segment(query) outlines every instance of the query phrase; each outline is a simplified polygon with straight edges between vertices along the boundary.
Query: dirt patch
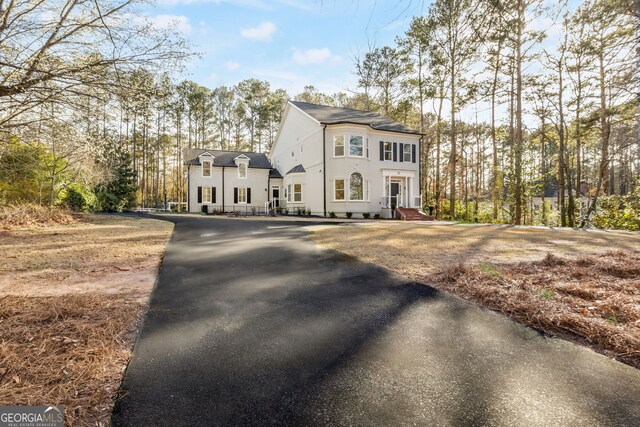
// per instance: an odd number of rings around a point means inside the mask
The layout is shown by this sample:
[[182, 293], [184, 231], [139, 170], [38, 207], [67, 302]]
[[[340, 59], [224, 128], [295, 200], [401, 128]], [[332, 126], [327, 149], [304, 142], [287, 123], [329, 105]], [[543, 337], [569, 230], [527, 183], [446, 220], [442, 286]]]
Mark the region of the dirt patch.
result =
[[153, 285], [164, 250], [173, 225], [167, 221], [109, 216], [88, 216], [82, 222], [66, 226], [15, 230], [0, 232], [0, 253], [6, 253], [6, 257], [0, 258], [0, 294], [19, 296], [48, 296], [83, 293], [114, 293], [131, 292], [145, 298]]
[[316, 231], [312, 238], [319, 243], [369, 262], [379, 264], [419, 281], [501, 312], [542, 331], [579, 342], [640, 369], [640, 235], [610, 233], [478, 226], [397, 225], [357, 227], [335, 227]]
[[44, 228], [23, 229], [0, 232], [0, 252], [8, 255], [0, 259], [0, 319], [0, 402], [19, 405], [64, 404], [66, 425], [97, 426], [107, 425], [122, 375], [130, 357], [139, 322], [144, 312], [173, 224], [164, 221], [108, 216], [83, 216], [78, 223]]

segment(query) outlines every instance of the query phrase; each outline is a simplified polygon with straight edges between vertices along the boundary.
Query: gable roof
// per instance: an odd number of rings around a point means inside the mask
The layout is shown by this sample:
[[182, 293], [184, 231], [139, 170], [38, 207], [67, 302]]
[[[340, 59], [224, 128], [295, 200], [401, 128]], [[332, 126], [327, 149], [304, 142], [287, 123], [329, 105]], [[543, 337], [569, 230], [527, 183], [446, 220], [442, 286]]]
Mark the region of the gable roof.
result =
[[306, 171], [302, 164], [301, 164], [294, 166], [292, 169], [287, 172], [287, 174], [296, 173], [305, 173]]
[[321, 124], [331, 125], [342, 124], [353, 124], [370, 126], [372, 129], [418, 135], [422, 135], [422, 133], [397, 122], [375, 112], [327, 106], [298, 101], [288, 101], [293, 105]]
[[238, 157], [243, 155], [249, 158], [249, 168], [268, 169], [273, 168], [265, 153], [257, 153], [241, 151], [211, 150], [207, 149], [185, 149], [185, 165], [201, 165], [198, 156], [206, 152], [211, 154], [215, 158], [212, 166], [237, 167], [237, 166], [234, 160]]

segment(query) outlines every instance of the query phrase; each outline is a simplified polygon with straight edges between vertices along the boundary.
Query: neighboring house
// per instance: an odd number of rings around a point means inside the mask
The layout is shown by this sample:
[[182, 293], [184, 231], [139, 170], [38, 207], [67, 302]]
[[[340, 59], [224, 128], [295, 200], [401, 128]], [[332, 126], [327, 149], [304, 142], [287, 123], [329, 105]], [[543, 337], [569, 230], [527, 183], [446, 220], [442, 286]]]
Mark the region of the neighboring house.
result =
[[[270, 161], [265, 154], [248, 152], [196, 149], [186, 151], [186, 159], [188, 183], [188, 212], [236, 212], [264, 211], [266, 202], [272, 198], [273, 194], [269, 194], [270, 182], [280, 188], [282, 179], [278, 172], [272, 169]], [[274, 194], [278, 198], [280, 194]]]
[[286, 205], [294, 209], [298, 207], [311, 210], [313, 214], [326, 215], [330, 212], [342, 214], [349, 212], [356, 214], [369, 213], [381, 213], [383, 217], [391, 217], [394, 207], [413, 207], [421, 209], [420, 176], [420, 145], [423, 135], [419, 132], [382, 116], [377, 113], [290, 101], [285, 108], [279, 130], [270, 154], [272, 164], [283, 176], [284, 194]]
[[247, 211], [252, 208], [259, 211], [279, 206], [290, 211], [308, 210], [315, 215], [327, 215], [331, 212], [342, 215], [351, 211], [356, 217], [366, 213], [392, 217], [395, 207], [423, 208], [420, 190], [420, 145], [424, 135], [376, 113], [290, 101], [285, 108], [279, 130], [272, 148], [269, 160], [264, 154], [213, 150], [191, 150], [187, 153], [189, 200], [188, 210], [192, 212], [206, 211]]

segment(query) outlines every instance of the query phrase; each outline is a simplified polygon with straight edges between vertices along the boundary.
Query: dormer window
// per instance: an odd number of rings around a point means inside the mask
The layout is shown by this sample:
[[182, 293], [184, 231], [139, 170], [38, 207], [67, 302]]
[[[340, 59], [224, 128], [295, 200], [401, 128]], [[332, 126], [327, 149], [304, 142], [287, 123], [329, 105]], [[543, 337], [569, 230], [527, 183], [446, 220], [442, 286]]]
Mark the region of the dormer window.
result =
[[213, 156], [208, 152], [204, 152], [198, 156], [201, 166], [201, 171], [202, 177], [212, 177], [212, 169], [214, 160], [214, 156]]
[[238, 166], [238, 178], [241, 179], [246, 179], [247, 177], [247, 164], [245, 163], [239, 163]]
[[202, 160], [202, 176], [205, 177], [211, 177], [211, 161], [209, 160]]
[[243, 154], [241, 154], [234, 159], [235, 164], [237, 165], [238, 171], [238, 178], [241, 179], [246, 179], [247, 177], [249, 161], [250, 161], [249, 157]]

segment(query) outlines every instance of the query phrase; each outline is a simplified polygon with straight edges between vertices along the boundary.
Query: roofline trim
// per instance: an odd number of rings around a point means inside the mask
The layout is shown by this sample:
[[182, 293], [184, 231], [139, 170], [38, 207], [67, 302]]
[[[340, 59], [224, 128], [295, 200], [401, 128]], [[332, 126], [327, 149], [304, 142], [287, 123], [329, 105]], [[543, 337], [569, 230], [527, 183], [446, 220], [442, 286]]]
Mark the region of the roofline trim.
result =
[[365, 126], [369, 127], [374, 130], [378, 131], [395, 133], [399, 133], [418, 136], [425, 136], [427, 135], [418, 131], [407, 131], [395, 130], [383, 129], [379, 128], [367, 123], [361, 123], [350, 121], [338, 121], [336, 122], [320, 122], [320, 123], [328, 126], [335, 125], [340, 125], [344, 124], [355, 125]]

